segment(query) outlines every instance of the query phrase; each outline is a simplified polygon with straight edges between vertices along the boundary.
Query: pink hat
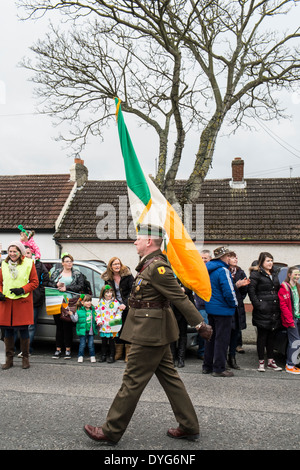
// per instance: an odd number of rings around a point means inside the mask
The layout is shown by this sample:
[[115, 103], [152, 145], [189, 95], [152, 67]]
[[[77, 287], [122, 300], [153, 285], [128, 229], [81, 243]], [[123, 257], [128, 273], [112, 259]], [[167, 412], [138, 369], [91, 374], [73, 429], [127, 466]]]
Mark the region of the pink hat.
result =
[[16, 246], [21, 253], [24, 257], [26, 253], [24, 245], [19, 241], [13, 241], [9, 244], [8, 248], [8, 250], [10, 246]]

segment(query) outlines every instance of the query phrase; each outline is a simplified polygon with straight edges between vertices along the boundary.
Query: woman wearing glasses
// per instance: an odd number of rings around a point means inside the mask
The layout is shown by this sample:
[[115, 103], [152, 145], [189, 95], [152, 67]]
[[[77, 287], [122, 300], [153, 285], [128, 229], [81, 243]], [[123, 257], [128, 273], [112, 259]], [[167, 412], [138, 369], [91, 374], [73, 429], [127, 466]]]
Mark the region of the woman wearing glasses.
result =
[[[74, 259], [69, 253], [62, 253], [62, 268], [54, 270], [50, 278], [49, 286], [57, 289], [62, 292], [66, 292], [84, 293], [84, 275], [78, 270], [73, 268]], [[73, 323], [64, 321], [60, 319], [60, 315], [53, 315], [56, 328], [56, 350], [52, 358], [57, 359], [62, 356], [62, 348], [65, 347], [65, 352], [64, 359], [71, 359], [71, 349], [73, 337]], [[72, 293], [68, 296], [72, 297]]]

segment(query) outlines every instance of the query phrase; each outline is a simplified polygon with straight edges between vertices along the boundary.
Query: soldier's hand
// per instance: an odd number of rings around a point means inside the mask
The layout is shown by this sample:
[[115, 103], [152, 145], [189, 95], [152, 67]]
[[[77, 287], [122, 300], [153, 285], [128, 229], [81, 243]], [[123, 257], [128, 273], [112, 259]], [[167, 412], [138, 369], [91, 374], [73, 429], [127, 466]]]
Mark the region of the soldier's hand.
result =
[[213, 331], [212, 327], [209, 325], [203, 322], [202, 323], [198, 329], [198, 332], [201, 337], [206, 340], [209, 341], [212, 335]]

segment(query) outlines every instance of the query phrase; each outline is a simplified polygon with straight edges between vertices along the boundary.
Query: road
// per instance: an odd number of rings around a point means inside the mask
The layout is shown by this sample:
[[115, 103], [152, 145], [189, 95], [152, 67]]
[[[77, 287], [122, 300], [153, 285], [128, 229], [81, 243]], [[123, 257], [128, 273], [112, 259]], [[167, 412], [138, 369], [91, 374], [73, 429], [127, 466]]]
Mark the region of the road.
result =
[[297, 404], [300, 377], [282, 372], [267, 371], [263, 373], [256, 372], [257, 360], [255, 345], [245, 344], [246, 353], [237, 357], [241, 370], [235, 372], [235, 376], [230, 378], [219, 378], [201, 374], [202, 361], [197, 359], [195, 351], [189, 351], [185, 368], [178, 369], [196, 409], [201, 429], [200, 439], [196, 442], [170, 439], [166, 434], [167, 428], [177, 426], [168, 401], [156, 378], [151, 380], [144, 392], [126, 432], [116, 447], [101, 446], [87, 437], [83, 432], [83, 424], [102, 425], [108, 409], [120, 385], [125, 364], [122, 360], [112, 364], [98, 362], [92, 365], [86, 357], [82, 364], [77, 363], [76, 352], [71, 360], [52, 360], [53, 344], [38, 344], [30, 359], [31, 367], [27, 370], [21, 369], [21, 359], [15, 357], [13, 369], [0, 372], [1, 413], [0, 430], [0, 450], [102, 450], [101, 457], [133, 454], [143, 450], [154, 456], [187, 451], [189, 457], [202, 455], [201, 450], [299, 450], [300, 410]]

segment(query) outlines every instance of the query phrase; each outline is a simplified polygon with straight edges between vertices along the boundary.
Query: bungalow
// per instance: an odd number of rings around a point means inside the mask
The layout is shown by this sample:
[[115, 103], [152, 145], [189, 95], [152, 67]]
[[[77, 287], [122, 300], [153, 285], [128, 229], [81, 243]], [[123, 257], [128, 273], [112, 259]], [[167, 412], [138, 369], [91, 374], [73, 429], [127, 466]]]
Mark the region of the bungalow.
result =
[[[67, 251], [79, 260], [100, 259], [106, 262], [113, 256], [117, 256], [134, 271], [138, 260], [133, 242], [135, 235], [127, 194], [126, 181], [113, 180], [109, 181], [88, 180], [88, 171], [81, 159], [74, 162], [69, 175], [44, 175], [4, 176], [0, 177], [0, 203], [1, 207], [0, 240], [3, 250], [10, 241], [18, 236], [18, 224], [36, 231], [35, 238], [41, 249], [42, 257], [54, 258]], [[275, 261], [287, 265], [300, 264], [299, 244], [300, 220], [299, 198], [300, 194], [300, 178], [266, 178], [244, 179], [244, 162], [240, 157], [232, 161], [232, 179], [207, 180], [203, 183], [200, 195], [195, 204], [185, 206], [182, 211], [183, 220], [199, 250], [204, 249], [212, 250], [221, 245], [228, 246], [237, 253], [240, 265], [248, 274], [248, 268], [262, 250], [273, 254]], [[182, 189], [184, 181], [177, 181], [176, 190], [179, 194]]]
[[[232, 160], [232, 179], [207, 180], [203, 183], [200, 195], [196, 204], [183, 208], [185, 224], [200, 251], [202, 248], [212, 250], [221, 245], [228, 246], [237, 253], [240, 265], [248, 274], [248, 268], [262, 250], [272, 253], [276, 262], [288, 265], [300, 262], [300, 209], [299, 205], [300, 189], [300, 178], [270, 178], [244, 179], [244, 162], [240, 157]], [[133, 242], [135, 235], [127, 195], [126, 181], [88, 181], [77, 191], [69, 205], [54, 235], [54, 239], [59, 243], [64, 251], [69, 251], [76, 259], [101, 259], [107, 262], [113, 256], [119, 256], [124, 263], [134, 269], [137, 262], [136, 251]], [[176, 191], [180, 192], [184, 182], [179, 180], [176, 184]]]

